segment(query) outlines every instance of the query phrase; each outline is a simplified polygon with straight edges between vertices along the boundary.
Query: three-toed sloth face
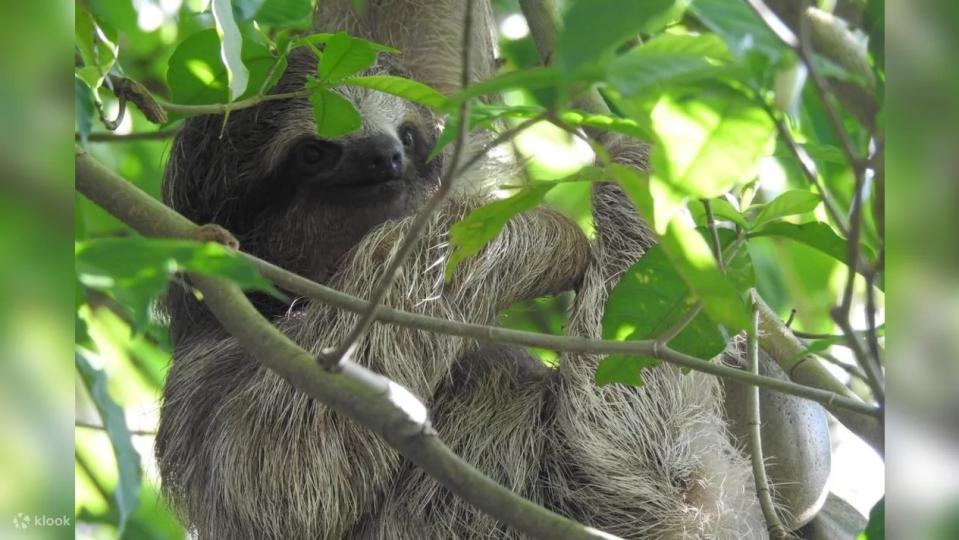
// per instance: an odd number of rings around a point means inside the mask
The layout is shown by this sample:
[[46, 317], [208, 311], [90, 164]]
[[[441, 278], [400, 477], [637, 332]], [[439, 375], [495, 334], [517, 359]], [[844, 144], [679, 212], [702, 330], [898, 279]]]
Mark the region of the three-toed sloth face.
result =
[[[198, 223], [216, 223], [227, 228], [239, 239], [242, 249], [321, 282], [331, 275], [344, 254], [376, 225], [413, 214], [439, 187], [440, 159], [427, 160], [439, 130], [437, 119], [428, 109], [393, 96], [364, 88], [346, 87], [336, 90], [352, 102], [362, 117], [362, 129], [340, 138], [330, 139], [318, 137], [312, 106], [307, 98], [270, 101], [255, 108], [232, 112], [224, 128], [222, 116], [199, 117], [187, 121], [172, 150], [164, 186], [165, 202]], [[291, 54], [287, 70], [273, 93], [301, 91], [308, 75], [316, 71], [316, 58], [307, 50]], [[393, 71], [381, 63], [372, 70], [381, 73]]]

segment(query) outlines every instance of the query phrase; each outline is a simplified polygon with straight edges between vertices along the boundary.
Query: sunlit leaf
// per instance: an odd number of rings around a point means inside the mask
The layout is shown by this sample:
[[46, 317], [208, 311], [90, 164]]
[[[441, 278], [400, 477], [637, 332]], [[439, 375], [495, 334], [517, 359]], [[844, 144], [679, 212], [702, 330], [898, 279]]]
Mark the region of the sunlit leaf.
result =
[[363, 87], [394, 95], [434, 109], [441, 108], [446, 98], [437, 91], [422, 83], [401, 77], [388, 75], [372, 75], [370, 76], [352, 77], [340, 80], [338, 84]]
[[517, 71], [507, 72], [484, 81], [472, 84], [457, 94], [448, 98], [443, 107], [450, 112], [465, 100], [515, 88], [532, 89], [555, 86], [560, 81], [560, 74], [556, 69], [548, 67], [538, 67]]
[[609, 61], [615, 48], [629, 38], [642, 33], [654, 33], [679, 16], [688, 4], [690, 0], [655, 0], [633, 1], [611, 0], [580, 0], [572, 4], [564, 14], [562, 29], [558, 35], [554, 59], [555, 64], [568, 75], [581, 73]]
[[[229, 99], [227, 71], [220, 57], [220, 42], [215, 29], [207, 29], [192, 35], [186, 39], [178, 46], [169, 59], [167, 75], [167, 83], [170, 88], [173, 101], [179, 104], [202, 104], [227, 103]], [[267, 48], [250, 40], [244, 40], [242, 54], [244, 63], [249, 70], [249, 83], [247, 91], [242, 97], [259, 91], [271, 70], [275, 79], [282, 74], [282, 69], [273, 70], [276, 59]]]
[[774, 65], [786, 50], [784, 46], [752, 9], [743, 1], [715, 0], [697, 0], [690, 6], [690, 11], [708, 28], [723, 38], [732, 53], [741, 58], [753, 52], [763, 55]]
[[[636, 263], [627, 271], [611, 292], [605, 308], [603, 320], [603, 339], [638, 340], [656, 339], [688, 314], [697, 302], [687, 286], [675, 269], [661, 246], [654, 246]], [[725, 346], [725, 340], [718, 328], [705, 314], [700, 314], [691, 321], [682, 332], [670, 341], [671, 346], [677, 350], [707, 360], [720, 353]], [[635, 369], [625, 369], [614, 356], [604, 361], [612, 364], [597, 371], [597, 383], [601, 385], [611, 382], [625, 382], [631, 384], [635, 382], [610, 379], [610, 375], [623, 374], [635, 375]], [[640, 357], [632, 359], [647, 367], [659, 364], [654, 358]]]
[[229, 279], [244, 289], [256, 289], [278, 295], [273, 286], [258, 274], [246, 260], [219, 244], [167, 239], [150, 239], [138, 237], [99, 239], [78, 243], [75, 250], [76, 269], [81, 283], [87, 287], [112, 293], [122, 305], [131, 310], [135, 329], [140, 329], [149, 321], [152, 302], [165, 291], [170, 280], [177, 272], [192, 272]]
[[653, 88], [676, 84], [686, 84], [702, 80], [733, 76], [736, 72], [735, 68], [727, 63], [731, 56], [723, 41], [714, 34], [698, 35], [686, 35], [664, 34], [624, 55], [618, 57], [611, 62], [607, 70], [606, 81], [625, 98], [646, 92]]
[[779, 219], [784, 217], [813, 211], [822, 200], [818, 194], [805, 190], [789, 190], [782, 193], [773, 200], [763, 206], [759, 213], [754, 220], [754, 226], [758, 226], [767, 222]]
[[117, 536], [121, 538], [128, 519], [137, 508], [142, 478], [141, 459], [132, 444], [132, 438], [126, 423], [123, 410], [114, 400], [107, 390], [107, 376], [103, 371], [93, 367], [82, 349], [75, 352], [75, 363], [77, 371], [97, 410], [112, 446], [118, 467], [118, 480], [113, 496], [118, 513]]
[[535, 208], [542, 200], [548, 191], [557, 184], [549, 182], [537, 182], [523, 189], [518, 193], [508, 198], [495, 201], [474, 210], [462, 220], [453, 225], [450, 230], [450, 242], [454, 249], [446, 265], [445, 276], [447, 282], [451, 279], [459, 263], [475, 255], [489, 242], [495, 238], [510, 219], [517, 214]]
[[309, 96], [313, 109], [317, 132], [320, 137], [332, 139], [346, 135], [359, 129], [362, 124], [362, 119], [352, 102], [337, 93], [324, 89], [320, 89]]
[[[715, 218], [718, 220], [724, 220], [733, 222], [745, 228], [750, 226], [748, 220], [728, 201], [724, 198], [720, 197], [715, 199], [710, 199], [710, 205]], [[704, 206], [701, 204], [690, 204], [689, 209], [695, 222], [701, 225], [707, 225], [707, 220]]]
[[574, 127], [586, 127], [600, 129], [606, 131], [619, 133], [640, 139], [647, 139], [651, 138], [651, 134], [644, 128], [632, 119], [616, 117], [611, 115], [587, 113], [578, 111], [562, 111], [557, 115], [562, 122]]
[[249, 72], [243, 61], [242, 55], [243, 43], [243, 38], [233, 16], [233, 10], [230, 0], [212, 0], [212, 10], [216, 26], [216, 32], [220, 39], [220, 57], [226, 69], [230, 100], [233, 101], [239, 98], [246, 91], [249, 80]]
[[318, 74], [322, 82], [335, 82], [368, 68], [376, 61], [376, 52], [367, 41], [355, 38], [341, 32], [336, 34], [328, 40], [318, 67]]
[[[749, 324], [749, 316], [744, 302], [732, 281], [721, 272], [706, 240], [684, 219], [677, 218], [667, 221], [665, 233], [660, 236], [660, 244], [679, 274], [697, 298], [703, 301], [705, 311], [713, 321], [723, 325], [733, 333], [746, 329]], [[641, 214], [648, 216], [655, 212], [654, 196], [651, 192], [651, 181], [636, 171], [627, 167], [614, 165], [607, 168], [611, 175], [623, 188]]]
[[650, 156], [653, 170], [657, 176], [687, 195], [699, 198], [714, 198], [722, 195], [737, 184], [752, 180], [760, 157], [771, 154], [774, 147], [774, 125], [764, 110], [753, 102], [731, 91], [678, 98], [663, 96], [652, 111], [652, 126], [658, 140]]

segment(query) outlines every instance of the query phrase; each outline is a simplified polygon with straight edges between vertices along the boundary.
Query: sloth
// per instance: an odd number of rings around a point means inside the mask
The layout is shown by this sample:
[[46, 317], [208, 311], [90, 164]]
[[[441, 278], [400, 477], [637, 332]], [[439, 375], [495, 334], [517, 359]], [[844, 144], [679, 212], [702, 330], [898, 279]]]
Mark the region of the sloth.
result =
[[[353, 348], [351, 359], [402, 384], [425, 402], [436, 434], [467, 461], [514, 492], [587, 525], [624, 538], [734, 538], [766, 536], [748, 465], [726, 432], [720, 383], [713, 377], [662, 366], [647, 374], [645, 387], [596, 386], [593, 378], [600, 356], [574, 353], [563, 355], [558, 369], [545, 366], [520, 347], [484, 343], [385, 324], [374, 324]], [[164, 493], [184, 523], [202, 539], [327, 538], [411, 539], [520, 538], [519, 534], [454, 496], [369, 431], [298, 391], [243, 350], [184, 285], [170, 291], [166, 300], [175, 355], [164, 389], [156, 449]], [[340, 91], [361, 111], [361, 130], [333, 141], [317, 137], [310, 103], [305, 99], [266, 102], [255, 108], [187, 120], [174, 142], [164, 181], [164, 202], [197, 223], [217, 223], [231, 231], [244, 250], [347, 293], [367, 298], [408, 231], [412, 216], [439, 187], [445, 158], [427, 159], [441, 123], [428, 109], [369, 89], [345, 88]], [[448, 228], [490, 198], [483, 184], [509, 181], [500, 159], [489, 157], [462, 179], [419, 238], [384, 302], [390, 307], [460, 321], [495, 325], [497, 314], [515, 302], [576, 289], [567, 333], [599, 338], [605, 298], [621, 274], [654, 243], [652, 234], [617, 185], [597, 184], [592, 195], [597, 236], [591, 244], [577, 225], [556, 211], [540, 208], [515, 216], [482, 252], [461, 264], [448, 284], [442, 275], [450, 252]], [[316, 354], [341, 342], [358, 316], [304, 298], [285, 302], [253, 294], [254, 305], [303, 348]], [[295, 52], [275, 92], [299, 90], [317, 63], [311, 52]], [[645, 147], [622, 141], [609, 144], [612, 155], [625, 164], [645, 166]], [[399, 69], [383, 58], [373, 72], [397, 73]]]

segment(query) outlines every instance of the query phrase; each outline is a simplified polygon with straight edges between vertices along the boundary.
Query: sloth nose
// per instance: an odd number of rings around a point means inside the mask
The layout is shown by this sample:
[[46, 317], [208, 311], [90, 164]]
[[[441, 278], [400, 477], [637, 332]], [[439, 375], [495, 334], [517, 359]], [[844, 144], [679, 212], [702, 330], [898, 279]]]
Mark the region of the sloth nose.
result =
[[360, 159], [371, 182], [394, 180], [401, 177], [403, 166], [403, 148], [399, 140], [389, 135], [381, 134], [357, 142], [357, 147], [362, 149]]

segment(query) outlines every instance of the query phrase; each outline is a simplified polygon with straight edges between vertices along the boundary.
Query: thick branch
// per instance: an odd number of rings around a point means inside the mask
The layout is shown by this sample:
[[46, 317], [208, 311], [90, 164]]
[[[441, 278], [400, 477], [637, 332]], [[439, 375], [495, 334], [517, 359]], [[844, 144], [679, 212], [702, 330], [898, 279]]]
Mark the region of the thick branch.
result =
[[[788, 374], [791, 379], [801, 383], [827, 389], [843, 396], [854, 398], [855, 394], [833, 376], [814, 355], [806, 353], [806, 348], [781, 321], [768, 305], [764, 303], [759, 295], [753, 294], [760, 317], [760, 342], [762, 347]], [[884, 433], [881, 414], [869, 417], [827, 407], [836, 418], [880, 453], [884, 453]]]

